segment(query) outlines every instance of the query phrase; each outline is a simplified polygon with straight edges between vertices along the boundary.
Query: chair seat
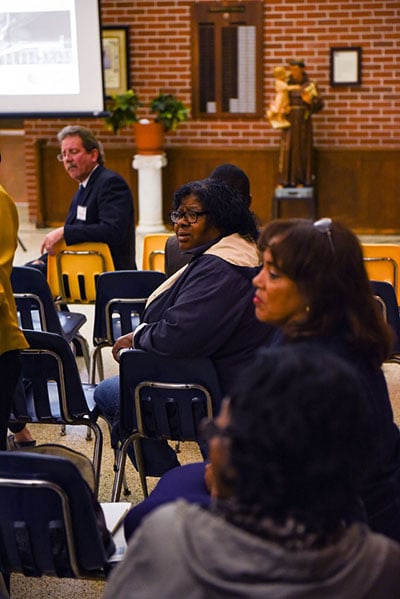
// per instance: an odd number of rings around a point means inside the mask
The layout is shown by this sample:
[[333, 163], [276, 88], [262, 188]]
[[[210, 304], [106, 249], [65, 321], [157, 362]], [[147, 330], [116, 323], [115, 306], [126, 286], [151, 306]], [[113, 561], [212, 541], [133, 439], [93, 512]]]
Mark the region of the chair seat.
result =
[[64, 338], [69, 342], [73, 340], [79, 332], [80, 328], [87, 322], [87, 318], [85, 314], [65, 311], [61, 311], [57, 312], [60, 324]]

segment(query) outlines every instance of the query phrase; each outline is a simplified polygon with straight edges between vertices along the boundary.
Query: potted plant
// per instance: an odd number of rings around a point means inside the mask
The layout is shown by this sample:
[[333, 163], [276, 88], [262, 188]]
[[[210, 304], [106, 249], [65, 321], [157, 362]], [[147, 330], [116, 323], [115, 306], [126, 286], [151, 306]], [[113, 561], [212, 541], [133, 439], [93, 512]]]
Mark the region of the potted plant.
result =
[[134, 90], [130, 89], [125, 92], [125, 93], [114, 95], [107, 99], [106, 104], [106, 110], [109, 114], [105, 118], [105, 122], [108, 128], [112, 129], [113, 133], [116, 134], [121, 129], [138, 120], [137, 113], [137, 109], [142, 105], [137, 94]]
[[188, 118], [188, 111], [181, 101], [172, 94], [161, 93], [149, 102], [150, 113], [155, 115], [154, 120], [145, 119], [141, 119], [134, 124], [134, 130], [136, 146], [138, 153], [159, 153], [162, 149], [164, 145], [164, 134], [176, 130], [177, 126]]
[[137, 111], [143, 105], [135, 91], [131, 89], [125, 93], [111, 96], [106, 103], [106, 109], [109, 114], [105, 118], [106, 125], [116, 133], [133, 122], [136, 150], [140, 153], [150, 154], [161, 152], [164, 145], [164, 137], [165, 133], [176, 130], [177, 126], [188, 118], [188, 111], [181, 101], [172, 94], [161, 93], [150, 101], [149, 105], [150, 113], [155, 115], [153, 119], [149, 118], [138, 118]]
[[180, 123], [186, 121], [188, 117], [188, 110], [180, 100], [175, 96], [171, 94], [160, 93], [158, 96], [151, 100], [150, 105], [150, 112], [156, 114], [155, 122], [162, 123], [165, 132], [174, 131]]

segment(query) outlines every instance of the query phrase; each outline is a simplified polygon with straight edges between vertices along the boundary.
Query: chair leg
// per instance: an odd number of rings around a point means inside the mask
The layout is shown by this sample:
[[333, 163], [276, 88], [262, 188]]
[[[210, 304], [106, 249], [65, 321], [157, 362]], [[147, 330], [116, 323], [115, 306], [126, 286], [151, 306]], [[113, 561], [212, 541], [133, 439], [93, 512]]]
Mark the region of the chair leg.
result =
[[[127, 483], [125, 470], [124, 472], [122, 481], [123, 491], [123, 495], [127, 497], [127, 496], [131, 495], [131, 491]], [[114, 472], [117, 472], [117, 468], [119, 452], [119, 449], [115, 448], [114, 451], [114, 461], [113, 468]]]
[[98, 371], [99, 381], [104, 380], [104, 370], [101, 349], [103, 348], [100, 346], [96, 346], [92, 354], [90, 373], [90, 380], [91, 385], [96, 383], [96, 370]]
[[81, 348], [83, 357], [84, 357], [85, 365], [88, 373], [88, 377], [90, 377], [90, 355], [89, 346], [87, 340], [80, 334], [75, 335], [75, 339], [79, 344]]
[[121, 489], [122, 483], [122, 479], [124, 475], [126, 462], [126, 453], [127, 445], [125, 448], [125, 442], [118, 452], [117, 462], [115, 466], [114, 465], [115, 473], [112, 492], [111, 502], [118, 502], [120, 499]]
[[148, 490], [144, 464], [141, 446], [140, 440], [140, 436], [136, 436], [133, 442], [134, 448], [137, 467], [140, 479], [144, 498], [148, 497]]
[[143, 494], [144, 498], [148, 496], [148, 491], [146, 478], [144, 474], [144, 467], [141, 449], [139, 441], [140, 438], [137, 432], [129, 436], [123, 443], [119, 450], [116, 452], [117, 456], [117, 462], [115, 466], [115, 474], [111, 500], [112, 502], [120, 500], [121, 490], [122, 484], [125, 477], [125, 471], [127, 451], [130, 444], [133, 442], [135, 451], [135, 455], [137, 463]]
[[96, 497], [98, 496], [100, 476], [101, 470], [101, 465], [103, 446], [103, 436], [102, 431], [100, 427], [97, 423], [92, 422], [85, 418], [83, 422], [79, 422], [79, 424], [84, 424], [94, 433], [95, 441], [93, 451], [93, 464], [95, 476], [95, 493]]

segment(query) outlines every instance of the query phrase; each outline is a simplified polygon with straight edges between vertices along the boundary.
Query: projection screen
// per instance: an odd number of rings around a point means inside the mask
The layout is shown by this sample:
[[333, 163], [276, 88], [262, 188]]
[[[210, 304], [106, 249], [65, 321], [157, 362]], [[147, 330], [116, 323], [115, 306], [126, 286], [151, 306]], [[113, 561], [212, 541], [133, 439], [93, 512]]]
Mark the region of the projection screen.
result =
[[74, 115], [79, 116], [98, 116], [104, 112], [104, 94], [100, 10], [99, 0], [0, 0], [0, 117], [6, 118], [53, 117]]

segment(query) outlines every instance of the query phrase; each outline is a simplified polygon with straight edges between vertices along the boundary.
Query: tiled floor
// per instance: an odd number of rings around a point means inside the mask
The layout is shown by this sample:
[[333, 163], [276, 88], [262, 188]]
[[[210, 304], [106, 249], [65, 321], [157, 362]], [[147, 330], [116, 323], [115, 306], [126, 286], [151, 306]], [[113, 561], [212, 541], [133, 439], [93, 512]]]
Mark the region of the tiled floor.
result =
[[[11, 581], [11, 595], [13, 599], [40, 599], [49, 598], [66, 599], [75, 595], [86, 599], [92, 599], [101, 597], [104, 586], [102, 582], [66, 580], [61, 580], [53, 578], [31, 579], [20, 575], [13, 575]], [[38, 443], [56, 443], [65, 444], [91, 457], [93, 443], [85, 439], [86, 427], [67, 427], [67, 436], [60, 436], [60, 426], [29, 426]], [[27, 251], [23, 251], [22, 246], [18, 247], [14, 261], [15, 265], [24, 265], [27, 261], [39, 257], [39, 250], [41, 241], [48, 230], [44, 229], [37, 229], [27, 221], [26, 212], [23, 208], [19, 208], [20, 218], [19, 236]], [[113, 477], [113, 454], [110, 448], [108, 431], [105, 426], [101, 424], [104, 435], [104, 445], [99, 495], [100, 501], [110, 501]], [[131, 493], [128, 499], [134, 504], [142, 499], [138, 475], [129, 462], [126, 469], [126, 477]], [[179, 458], [182, 463], [201, 460], [201, 456], [196, 444], [192, 443], [183, 443]], [[81, 330], [91, 345], [94, 307], [78, 305], [74, 309], [87, 315], [87, 322]], [[118, 374], [118, 367], [112, 358], [110, 348], [104, 348], [103, 354], [105, 373], [106, 377]], [[83, 381], [87, 381], [87, 373], [83, 363], [83, 358], [78, 358], [79, 367]], [[139, 236], [137, 240], [138, 263], [141, 264], [141, 246], [142, 240]], [[149, 478], [150, 490], [158, 480]]]

